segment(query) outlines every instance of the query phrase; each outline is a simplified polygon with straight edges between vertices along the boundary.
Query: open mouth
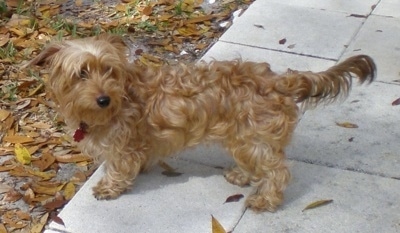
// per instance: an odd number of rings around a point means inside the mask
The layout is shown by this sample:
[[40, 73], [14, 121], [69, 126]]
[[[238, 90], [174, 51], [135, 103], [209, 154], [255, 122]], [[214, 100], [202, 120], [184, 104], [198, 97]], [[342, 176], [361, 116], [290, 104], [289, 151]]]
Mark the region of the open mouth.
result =
[[86, 123], [82, 122], [81, 122], [78, 129], [75, 132], [73, 136], [74, 140], [74, 141], [79, 142], [84, 139], [85, 135], [87, 132], [88, 125]]

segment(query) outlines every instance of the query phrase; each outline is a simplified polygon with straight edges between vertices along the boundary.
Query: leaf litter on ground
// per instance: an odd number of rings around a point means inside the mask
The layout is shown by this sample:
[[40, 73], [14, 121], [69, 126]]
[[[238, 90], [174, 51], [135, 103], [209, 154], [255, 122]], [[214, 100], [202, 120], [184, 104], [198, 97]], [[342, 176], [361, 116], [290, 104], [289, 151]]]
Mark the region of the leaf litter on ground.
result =
[[[32, 1], [6, 0], [0, 2], [0, 166], [0, 199], [1, 203], [0, 214], [0, 232], [28, 231], [33, 232], [41, 232], [49, 220], [64, 222], [57, 215], [59, 211], [74, 195], [97, 167], [89, 156], [82, 154], [76, 147], [71, 135], [66, 134], [62, 117], [54, 111], [55, 104], [49, 99], [45, 90], [45, 84], [49, 74], [46, 70], [38, 69], [33, 67], [26, 70], [19, 70], [20, 65], [37, 55], [48, 42], [92, 36], [105, 32], [122, 35], [130, 50], [129, 60], [140, 65], [151, 65], [174, 64], [178, 62], [190, 63], [198, 60], [201, 56], [222, 34], [232, 22], [233, 12], [243, 13], [252, 0], [235, 1], [224, 0], [211, 3], [201, 0], [115, 1], [110, 0], [98, 1], [65, 0], [49, 1]], [[172, 169], [163, 167], [168, 176], [181, 174]]]

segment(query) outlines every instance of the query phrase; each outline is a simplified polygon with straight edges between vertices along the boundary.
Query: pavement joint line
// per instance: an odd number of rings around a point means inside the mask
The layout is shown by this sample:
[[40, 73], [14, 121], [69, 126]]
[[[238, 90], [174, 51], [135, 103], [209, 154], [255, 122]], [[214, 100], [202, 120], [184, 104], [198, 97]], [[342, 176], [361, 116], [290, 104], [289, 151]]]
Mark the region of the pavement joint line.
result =
[[269, 48], [258, 46], [232, 42], [223, 40], [218, 40], [221, 42], [227, 43], [235, 45], [239, 45], [253, 48], [266, 50], [283, 53], [294, 55], [298, 55], [300, 56], [314, 58], [330, 61], [338, 62], [339, 59], [323, 57], [309, 54], [298, 53], [294, 52], [287, 51], [276, 49]]
[[387, 176], [381, 173], [377, 172], [372, 172], [354, 168], [350, 167], [345, 167], [339, 166], [325, 162], [318, 162], [317, 160], [305, 159], [288, 158], [287, 160], [289, 161], [293, 161], [307, 164], [319, 166], [324, 167], [337, 169], [345, 171], [354, 172], [356, 173], [370, 175], [383, 178], [398, 180], [400, 180], [400, 177], [395, 177]]

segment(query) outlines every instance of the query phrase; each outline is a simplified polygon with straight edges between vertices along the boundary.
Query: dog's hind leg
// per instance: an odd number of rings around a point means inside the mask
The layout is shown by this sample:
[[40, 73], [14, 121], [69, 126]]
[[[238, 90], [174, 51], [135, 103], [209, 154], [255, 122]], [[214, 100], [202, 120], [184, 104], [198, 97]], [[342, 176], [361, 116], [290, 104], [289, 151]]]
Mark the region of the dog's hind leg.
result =
[[245, 183], [250, 183], [250, 185], [255, 187], [255, 193], [249, 196], [246, 201], [246, 205], [255, 211], [268, 211], [273, 212], [283, 202], [283, 192], [287, 185], [290, 179], [290, 174], [285, 162], [285, 157], [282, 150], [273, 148], [269, 145], [264, 143], [250, 143], [247, 141], [240, 141], [231, 145], [236, 145], [229, 148], [238, 167], [225, 174], [225, 176], [229, 182], [236, 184], [242, 185]]

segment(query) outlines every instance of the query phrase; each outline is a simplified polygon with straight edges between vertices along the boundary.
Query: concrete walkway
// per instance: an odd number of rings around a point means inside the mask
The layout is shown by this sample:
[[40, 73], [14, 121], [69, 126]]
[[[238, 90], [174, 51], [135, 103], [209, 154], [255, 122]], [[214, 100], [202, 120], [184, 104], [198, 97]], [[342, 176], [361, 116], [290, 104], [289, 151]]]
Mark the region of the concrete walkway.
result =
[[[233, 163], [223, 150], [217, 147], [201, 147], [185, 152], [180, 156], [166, 162], [183, 174], [176, 177], [168, 177], [161, 174], [162, 169], [157, 167], [150, 172], [139, 177], [133, 190], [114, 201], [97, 201], [92, 195], [91, 188], [102, 175], [102, 169], [98, 170], [62, 211], [59, 216], [65, 222], [65, 227], [52, 222], [47, 232], [100, 233], [128, 233], [132, 232], [147, 233], [211, 233], [211, 214], [228, 230], [238, 233], [291, 232], [311, 233], [316, 232], [400, 232], [400, 106], [392, 106], [392, 102], [400, 97], [400, 1], [394, 0], [256, 0], [245, 13], [236, 19], [231, 27], [209, 51], [203, 59], [215, 58], [223, 60], [241, 57], [245, 60], [269, 62], [275, 71], [284, 71], [288, 68], [303, 70], [320, 71], [349, 56], [362, 53], [374, 57], [378, 67], [378, 80], [372, 84], [354, 88], [348, 100], [341, 104], [337, 104], [307, 112], [301, 120], [295, 134], [293, 142], [287, 150], [294, 178], [285, 193], [285, 202], [277, 212], [257, 214], [244, 208], [244, 198], [238, 202], [224, 204], [227, 197], [236, 194], [248, 195], [252, 189], [233, 186], [224, 180], [221, 167], [229, 167]], [[320, 199], [333, 199], [332, 204], [302, 212], [305, 206]], [[335, 122], [349, 122], [359, 125], [356, 129], [338, 127]], [[280, 44], [281, 39], [286, 39], [286, 43]]]

